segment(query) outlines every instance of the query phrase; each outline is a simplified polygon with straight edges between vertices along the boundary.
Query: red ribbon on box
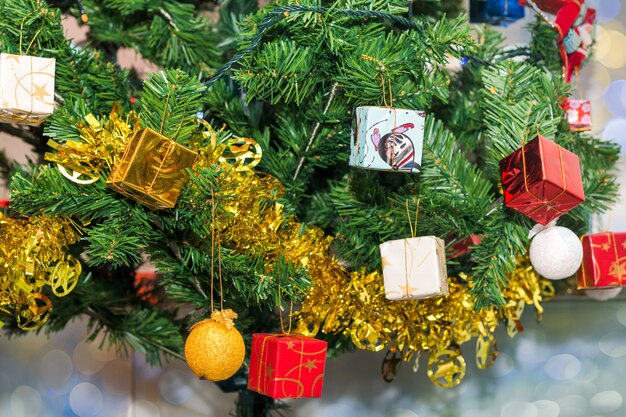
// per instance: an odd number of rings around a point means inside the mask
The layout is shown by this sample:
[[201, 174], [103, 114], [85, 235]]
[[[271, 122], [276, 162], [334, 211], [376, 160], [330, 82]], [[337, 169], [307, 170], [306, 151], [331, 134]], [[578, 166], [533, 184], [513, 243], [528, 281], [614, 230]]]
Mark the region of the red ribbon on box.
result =
[[273, 398], [288, 398], [321, 397], [327, 348], [327, 342], [301, 335], [277, 334], [261, 334], [252, 334], [252, 342], [248, 383], [248, 389], [255, 391]]
[[[580, 204], [585, 200], [579, 161], [577, 156], [544, 137], [540, 135], [500, 161], [500, 165], [505, 205], [524, 214], [541, 224], [545, 225]], [[558, 159], [559, 163], [553, 163]]]
[[622, 287], [626, 281], [626, 233], [615, 233], [607, 232], [586, 235], [581, 238], [583, 249], [583, 262], [578, 274], [578, 289], [592, 289], [614, 287]]

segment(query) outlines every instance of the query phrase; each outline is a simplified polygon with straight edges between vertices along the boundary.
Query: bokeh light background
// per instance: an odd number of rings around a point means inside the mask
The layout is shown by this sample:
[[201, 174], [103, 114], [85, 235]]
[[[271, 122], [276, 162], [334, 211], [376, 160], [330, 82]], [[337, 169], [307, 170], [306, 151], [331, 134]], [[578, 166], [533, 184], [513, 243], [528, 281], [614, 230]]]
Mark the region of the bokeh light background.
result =
[[[501, 355], [491, 369], [479, 372], [474, 362], [474, 350], [470, 343], [463, 348], [469, 370], [463, 382], [453, 389], [445, 390], [434, 387], [426, 376], [426, 363], [422, 357], [418, 374], [412, 371], [412, 364], [402, 364], [395, 382], [387, 384], [379, 377], [382, 353], [354, 352], [328, 362], [323, 398], [288, 401], [293, 416], [478, 417], [626, 417], [626, 328], [626, 302], [619, 298], [603, 302], [582, 298], [547, 302], [543, 321], [539, 325], [529, 310], [524, 317], [525, 331], [512, 340], [501, 330], [497, 335]], [[181, 361], [175, 361], [160, 369], [149, 367], [138, 354], [120, 355], [97, 342], [86, 344], [85, 323], [77, 320], [62, 332], [50, 336], [32, 334], [17, 338], [0, 337], [0, 417], [197, 417], [228, 416], [237, 394], [225, 394], [213, 383], [198, 380]], [[622, 157], [619, 165], [622, 199], [612, 212], [594, 221], [595, 230], [626, 231], [626, 69], [626, 0], [596, 0], [589, 3], [598, 10], [598, 37], [593, 57], [581, 74], [583, 96], [592, 101], [594, 131], [602, 138], [615, 140], [622, 145]], [[534, 16], [529, 9], [526, 18], [503, 30], [511, 43], [528, 43], [529, 35], [523, 28]], [[12, 150], [17, 160], [24, 161], [27, 148], [8, 138], [1, 137], [0, 146]], [[6, 198], [6, 191], [2, 189], [0, 197]]]

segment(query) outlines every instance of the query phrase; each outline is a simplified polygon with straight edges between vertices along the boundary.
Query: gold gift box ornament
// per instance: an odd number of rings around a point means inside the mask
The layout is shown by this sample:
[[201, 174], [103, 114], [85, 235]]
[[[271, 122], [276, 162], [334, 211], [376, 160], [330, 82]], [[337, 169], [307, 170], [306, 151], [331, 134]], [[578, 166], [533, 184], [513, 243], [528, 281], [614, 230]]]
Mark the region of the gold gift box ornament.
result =
[[116, 162], [106, 183], [111, 188], [134, 199], [141, 204], [156, 210], [172, 208], [175, 206], [184, 186], [188, 180], [188, 175], [184, 170], [191, 168], [198, 154], [149, 128], [143, 128], [134, 133], [120, 159]]

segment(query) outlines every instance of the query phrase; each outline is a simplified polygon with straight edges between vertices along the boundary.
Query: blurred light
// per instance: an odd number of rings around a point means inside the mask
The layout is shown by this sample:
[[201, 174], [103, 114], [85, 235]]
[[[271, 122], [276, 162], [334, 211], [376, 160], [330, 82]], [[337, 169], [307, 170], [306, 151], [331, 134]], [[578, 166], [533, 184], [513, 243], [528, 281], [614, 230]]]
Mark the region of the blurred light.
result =
[[612, 413], [620, 408], [623, 403], [622, 395], [618, 392], [614, 391], [604, 391], [596, 394], [591, 398], [589, 404], [591, 408], [594, 412], [605, 414]]
[[622, 154], [626, 153], [626, 118], [615, 118], [607, 122], [604, 128], [602, 135], [602, 140], [610, 140], [618, 143], [621, 147], [621, 152]]
[[160, 417], [161, 414], [158, 406], [151, 402], [145, 400], [135, 401], [135, 403], [130, 405], [134, 407], [134, 417]]
[[540, 417], [558, 417], [560, 413], [560, 408], [557, 402], [546, 400], [541, 400], [533, 402], [533, 403], [537, 409]]
[[539, 417], [539, 412], [535, 404], [526, 402], [518, 401], [513, 401], [508, 403], [502, 408], [501, 413], [501, 417]]
[[609, 84], [604, 93], [604, 102], [607, 108], [612, 114], [617, 116], [626, 115], [626, 80], [615, 80]]
[[572, 355], [566, 354], [560, 354], [548, 359], [544, 367], [546, 374], [556, 380], [570, 380], [576, 377], [579, 373], [581, 369], [580, 361]]
[[513, 371], [514, 367], [513, 360], [508, 354], [504, 353], [500, 353], [497, 359], [492, 368], [492, 374], [496, 377], [501, 377], [505, 376], [509, 374]]
[[51, 387], [61, 387], [67, 383], [73, 372], [73, 366], [72, 361], [68, 354], [61, 350], [56, 349], [48, 352], [41, 358], [40, 369], [40, 375], [41, 381], [46, 388]]
[[602, 26], [598, 25], [596, 31], [596, 40], [593, 46], [593, 53], [592, 58], [600, 62], [611, 53], [611, 42], [612, 40], [609, 31]]
[[10, 399], [11, 410], [12, 412], [11, 417], [38, 417], [41, 412], [43, 403], [39, 392], [30, 386], [23, 385], [16, 388], [13, 392]]
[[613, 332], [607, 334], [601, 338], [598, 345], [602, 353], [610, 357], [615, 358], [620, 358], [626, 356], [626, 335], [623, 334], [623, 332]]
[[165, 400], [167, 402], [174, 405], [179, 405], [188, 401], [192, 394], [192, 392], [188, 378], [186, 378], [184, 372], [177, 370], [169, 370], [164, 372], [160, 378], [158, 384], [158, 388], [161, 395]]
[[161, 375], [162, 370], [160, 367], [154, 366], [147, 362], [143, 355], [133, 355], [133, 361], [136, 371], [137, 377], [146, 380], [155, 379]]
[[[114, 348], [105, 343], [103, 336], [99, 336], [92, 342], [87, 345], [91, 353], [92, 357], [102, 362], [106, 362], [114, 360], [117, 358], [116, 352]], [[100, 349], [99, 346], [109, 346], [105, 349]]]
[[[582, 95], [584, 99], [595, 100], [604, 98], [605, 92], [610, 84], [612, 79], [610, 71], [607, 68], [595, 61], [591, 61], [589, 70], [586, 74], [592, 74], [587, 76], [581, 75], [581, 84], [588, 86], [582, 90]], [[576, 95], [576, 91], [575, 93], [572, 95]]]
[[621, 324], [626, 327], [626, 307], [622, 307], [618, 310], [617, 315], [617, 319], [620, 323]]
[[411, 410], [402, 408], [397, 408], [388, 411], [385, 413], [385, 417], [419, 417], [418, 414]]
[[556, 402], [558, 403], [560, 410], [559, 417], [587, 417], [588, 414], [586, 413], [587, 407], [587, 400], [583, 397], [579, 395], [568, 395], [558, 399]]
[[603, 23], [615, 19], [619, 15], [621, 8], [621, 0], [591, 0], [589, 3], [590, 7], [595, 8], [597, 13], [597, 19], [598, 23]]
[[69, 400], [72, 411], [80, 417], [89, 417], [96, 416], [101, 411], [103, 404], [103, 399], [102, 394], [99, 388], [93, 384], [84, 382], [75, 386], [71, 391]]
[[[598, 50], [602, 49], [603, 53], [602, 57], [598, 56], [597, 58], [606, 68], [617, 69], [626, 66], [626, 48], [623, 47], [626, 45], [626, 35], [616, 30], [607, 30], [601, 40], [598, 36]], [[609, 45], [609, 51], [604, 50], [607, 36], [610, 40]], [[611, 47], [613, 45], [616, 47]]]
[[93, 353], [93, 351], [86, 343], [82, 342], [77, 345], [73, 352], [72, 358], [74, 365], [78, 371], [85, 375], [92, 375], [98, 373], [104, 366], [106, 362], [97, 359]]
[[575, 381], [580, 383], [583, 382], [587, 382], [591, 383], [593, 381], [598, 377], [599, 371], [598, 367], [593, 360], [585, 359], [580, 360], [581, 366], [581, 370], [578, 374], [574, 379]]
[[[45, 346], [48, 342], [48, 338], [43, 335], [37, 334], [33, 332], [30, 332], [13, 340], [12, 343], [16, 343], [20, 346], [18, 351], [20, 356], [26, 356], [39, 350]], [[9, 149], [13, 150], [15, 149], [13, 144], [7, 144], [5, 140], [7, 139], [12, 140], [18, 140], [14, 138], [7, 138], [3, 137], [2, 141], [5, 142], [5, 149]], [[16, 163], [19, 160], [15, 159]]]
[[102, 383], [105, 389], [110, 393], [114, 395], [127, 395], [130, 389], [130, 372], [131, 370], [130, 365], [127, 361], [119, 360], [115, 360], [108, 363], [101, 373]]

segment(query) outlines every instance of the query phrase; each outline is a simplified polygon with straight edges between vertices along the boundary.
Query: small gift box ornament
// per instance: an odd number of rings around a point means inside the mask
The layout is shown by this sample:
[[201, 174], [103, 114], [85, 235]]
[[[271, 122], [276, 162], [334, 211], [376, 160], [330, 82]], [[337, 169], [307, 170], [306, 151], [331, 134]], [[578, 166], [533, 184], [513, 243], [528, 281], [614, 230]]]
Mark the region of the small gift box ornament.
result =
[[0, 122], [38, 126], [54, 111], [55, 65], [55, 59], [13, 54], [0, 53]]
[[248, 389], [276, 399], [289, 398], [321, 397], [322, 393], [324, 373], [327, 349], [327, 342], [301, 335], [279, 334], [252, 334], [252, 340], [248, 382]]
[[196, 159], [197, 153], [163, 136], [149, 128], [145, 128], [135, 132], [129, 141], [122, 155], [117, 161], [107, 181], [107, 185], [111, 188], [134, 199], [138, 202], [155, 210], [173, 208], [176, 204], [182, 190], [188, 179], [186, 169], [191, 167]]
[[620, 287], [626, 284], [626, 232], [622, 233], [616, 233], [606, 232], [586, 235], [581, 238], [583, 249], [583, 261], [578, 273], [578, 289], [592, 289], [616, 287]]
[[474, 234], [470, 234], [469, 236], [456, 242], [449, 250], [448, 259], [454, 259], [463, 255], [471, 251], [474, 247], [479, 245], [482, 241], [482, 236]]
[[591, 130], [592, 126], [591, 117], [591, 105], [589, 100], [579, 99], [568, 99], [563, 102], [569, 125], [570, 131], [586, 131]]
[[442, 239], [432, 236], [424, 236], [383, 242], [380, 246], [386, 299], [395, 300], [424, 299], [439, 296], [445, 296], [449, 294], [445, 254], [445, 245]]
[[501, 175], [505, 205], [524, 214], [539, 223], [545, 225], [577, 206], [585, 200], [579, 161], [576, 155], [544, 137], [540, 135], [500, 161]]
[[417, 173], [420, 169], [422, 154], [425, 116], [424, 112], [414, 110], [398, 109], [386, 107], [357, 107], [353, 118], [350, 166], [373, 170], [407, 172]]
[[486, 23], [501, 26], [505, 26], [525, 17], [525, 8], [516, 0], [470, 0], [470, 23]]

